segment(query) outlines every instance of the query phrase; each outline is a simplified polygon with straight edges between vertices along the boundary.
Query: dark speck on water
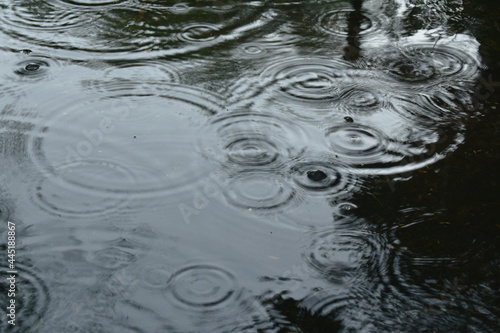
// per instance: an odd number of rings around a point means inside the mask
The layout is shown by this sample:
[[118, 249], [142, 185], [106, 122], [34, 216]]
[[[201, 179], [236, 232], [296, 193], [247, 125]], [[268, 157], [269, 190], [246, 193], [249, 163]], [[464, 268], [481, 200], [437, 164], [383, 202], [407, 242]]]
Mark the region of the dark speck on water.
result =
[[[416, 332], [497, 333], [500, 322], [500, 240], [498, 192], [500, 161], [500, 84], [500, 43], [498, 0], [334, 0], [297, 1], [49, 0], [2, 1], [0, 14], [0, 229], [2, 249], [0, 264], [0, 332], [24, 333], [83, 332], [195, 332], [412, 333]], [[15, 295], [8, 296], [12, 282], [4, 279], [16, 270]], [[15, 312], [4, 307], [15, 300]]]

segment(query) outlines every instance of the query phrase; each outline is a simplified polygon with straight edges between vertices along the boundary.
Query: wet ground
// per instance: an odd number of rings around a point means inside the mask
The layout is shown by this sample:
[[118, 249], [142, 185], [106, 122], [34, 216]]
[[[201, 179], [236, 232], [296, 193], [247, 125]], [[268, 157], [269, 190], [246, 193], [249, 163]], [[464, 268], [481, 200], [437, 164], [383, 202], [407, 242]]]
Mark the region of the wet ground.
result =
[[[499, 9], [495, 1], [259, 1], [17, 0], [0, 2], [0, 229], [1, 237], [0, 332], [133, 332], [137, 333], [184, 332], [498, 332], [500, 328], [500, 280], [498, 202], [500, 74]], [[7, 239], [15, 224], [15, 257], [9, 256]], [[11, 270], [15, 270], [15, 296], [9, 293]], [[15, 300], [15, 327], [7, 308]]]

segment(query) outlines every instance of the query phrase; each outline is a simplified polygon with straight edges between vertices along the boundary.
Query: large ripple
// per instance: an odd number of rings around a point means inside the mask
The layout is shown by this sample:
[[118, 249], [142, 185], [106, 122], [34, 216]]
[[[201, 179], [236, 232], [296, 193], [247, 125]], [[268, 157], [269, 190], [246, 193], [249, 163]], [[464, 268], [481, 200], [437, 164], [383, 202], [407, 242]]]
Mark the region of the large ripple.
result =
[[[197, 148], [199, 127], [207, 122], [209, 116], [220, 111], [220, 106], [214, 101], [219, 99], [207, 92], [183, 86], [162, 84], [158, 89], [144, 88], [140, 89], [133, 85], [113, 83], [101, 86], [109, 88], [94, 96], [91, 101], [77, 103], [73, 100], [57, 105], [49, 105], [45, 121], [40, 123], [29, 141], [29, 147], [31, 158], [43, 175], [50, 178], [54, 177], [73, 186], [122, 198], [129, 195], [167, 195], [189, 187], [205, 176], [203, 159]], [[72, 178], [61, 170], [72, 170]]]

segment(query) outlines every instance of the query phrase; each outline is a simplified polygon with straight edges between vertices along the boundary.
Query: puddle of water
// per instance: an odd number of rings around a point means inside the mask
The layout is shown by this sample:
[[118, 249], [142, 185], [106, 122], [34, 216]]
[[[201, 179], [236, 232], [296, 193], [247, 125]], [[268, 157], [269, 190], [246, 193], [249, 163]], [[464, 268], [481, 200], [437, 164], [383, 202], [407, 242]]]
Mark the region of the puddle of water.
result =
[[[4, 65], [0, 70], [0, 238], [8, 239], [7, 222], [16, 222], [15, 298], [7, 293], [14, 281], [0, 279], [0, 304], [16, 301], [16, 327], [9, 324], [5, 305], [0, 311], [0, 331], [16, 332], [421, 332], [425, 331], [494, 332], [498, 322], [498, 226], [494, 198], [498, 160], [494, 138], [500, 131], [494, 112], [498, 84], [483, 73], [496, 70], [484, 49], [494, 45], [461, 15], [478, 13], [450, 2], [420, 4], [403, 1], [272, 2], [55, 0], [40, 2], [17, 0], [0, 6], [0, 58]], [[1, 245], [0, 275], [8, 277], [7, 246]]]

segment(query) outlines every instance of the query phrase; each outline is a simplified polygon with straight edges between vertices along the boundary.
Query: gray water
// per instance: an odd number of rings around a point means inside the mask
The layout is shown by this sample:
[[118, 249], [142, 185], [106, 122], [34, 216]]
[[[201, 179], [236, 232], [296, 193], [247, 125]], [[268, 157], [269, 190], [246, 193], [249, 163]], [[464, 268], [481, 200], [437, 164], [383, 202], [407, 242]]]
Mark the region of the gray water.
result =
[[[152, 332], [498, 332], [500, 313], [497, 204], [498, 120], [494, 118], [498, 85], [490, 75], [499, 63], [486, 56], [498, 50], [484, 31], [495, 15], [493, 2], [482, 1], [478, 11], [466, 1], [259, 1], [20, 0], [0, 2], [0, 153], [1, 289], [0, 332]], [[9, 297], [7, 249], [8, 221], [16, 225], [16, 296]], [[16, 301], [15, 326], [9, 323], [7, 304]]]

